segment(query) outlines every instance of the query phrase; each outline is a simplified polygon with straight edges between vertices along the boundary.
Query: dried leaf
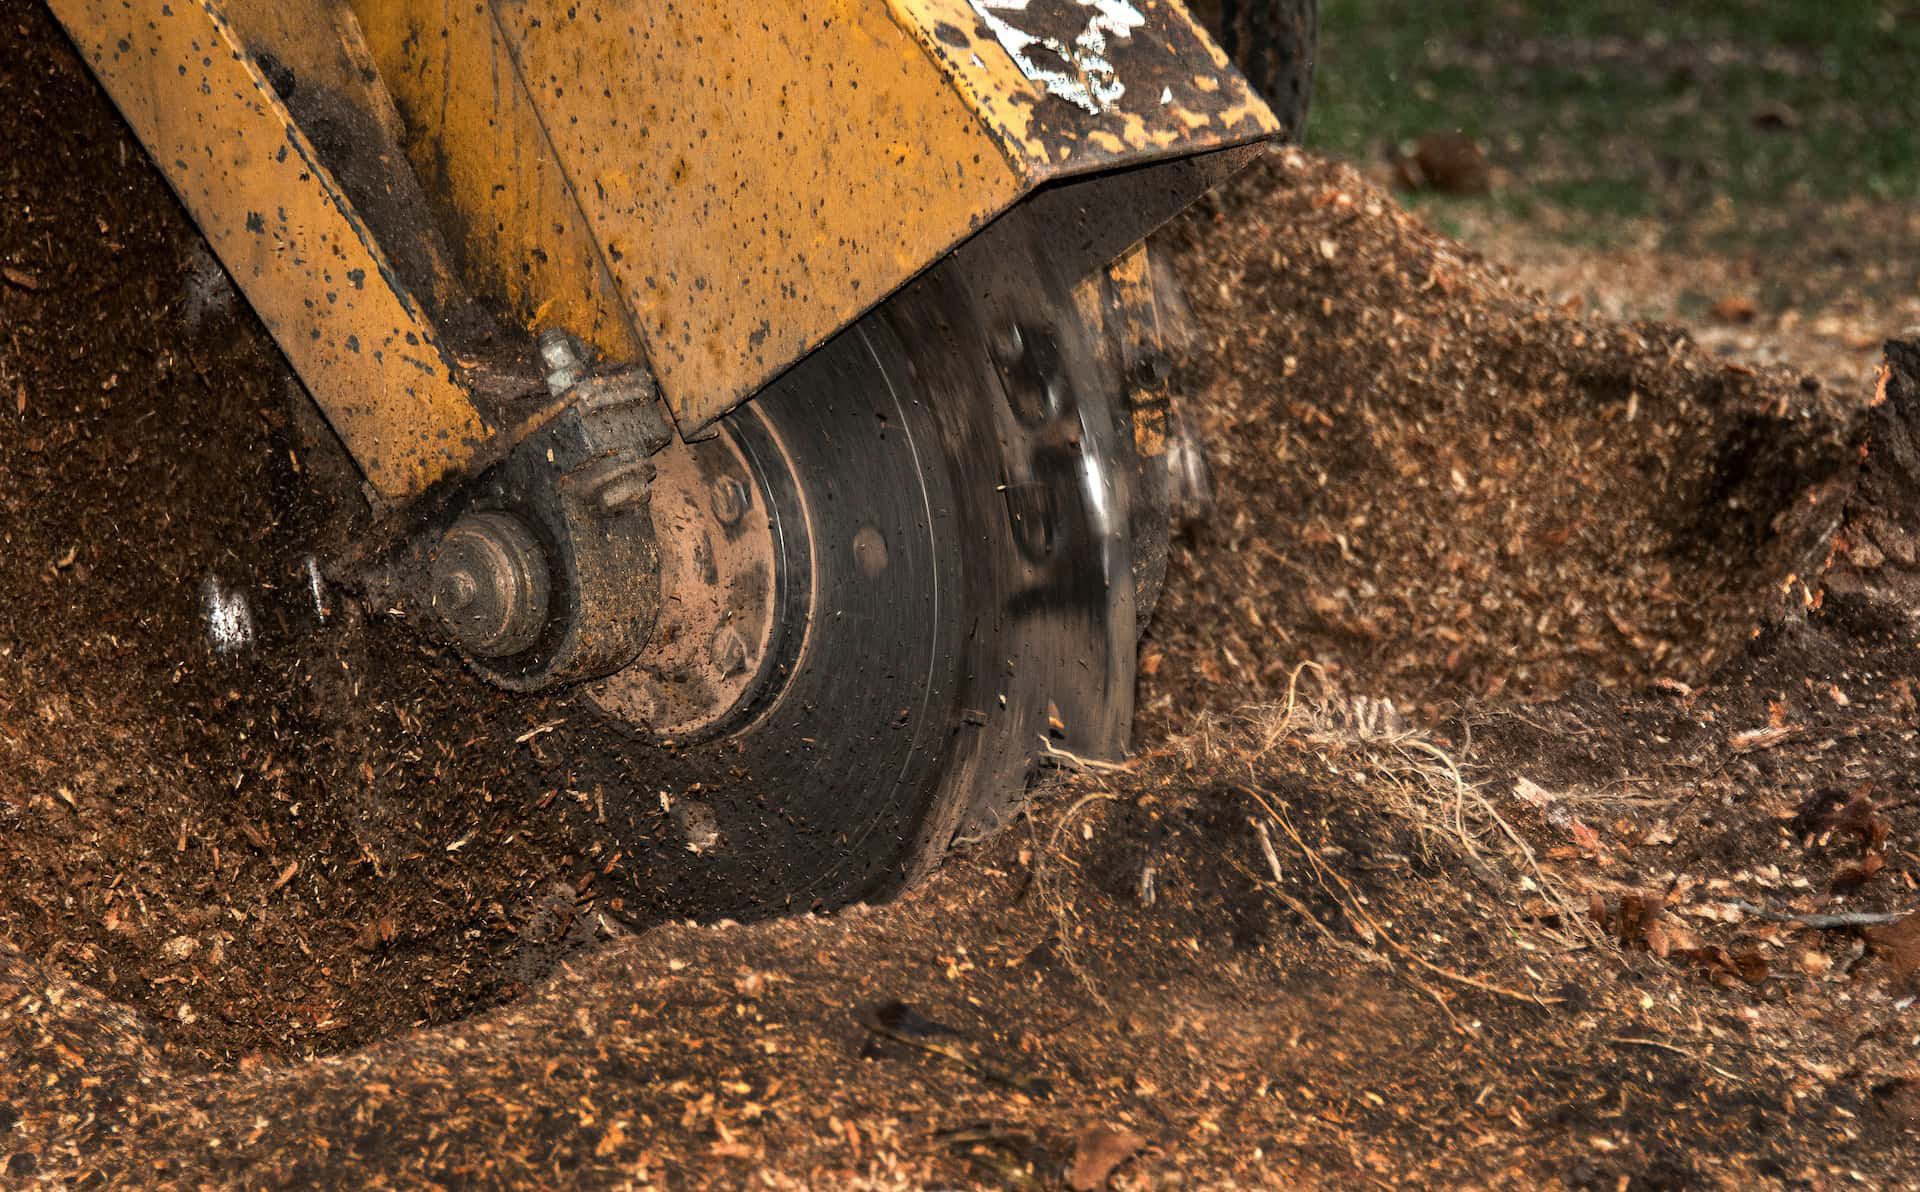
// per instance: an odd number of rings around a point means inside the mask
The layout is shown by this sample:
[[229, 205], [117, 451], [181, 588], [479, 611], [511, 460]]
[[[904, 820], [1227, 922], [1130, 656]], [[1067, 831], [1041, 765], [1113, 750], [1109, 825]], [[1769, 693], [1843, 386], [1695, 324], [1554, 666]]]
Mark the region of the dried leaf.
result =
[[1712, 309], [1712, 315], [1715, 320], [1726, 323], [1745, 323], [1753, 321], [1758, 315], [1759, 309], [1757, 302], [1752, 297], [1745, 295], [1729, 295], [1720, 299]]
[[1796, 958], [1797, 967], [1805, 974], [1812, 977], [1822, 976], [1832, 968], [1833, 962], [1832, 957], [1824, 951], [1810, 948], [1800, 952]]
[[1736, 980], [1753, 985], [1762, 984], [1770, 973], [1768, 962], [1757, 952], [1730, 953], [1726, 948], [1713, 945], [1681, 951], [1675, 950], [1674, 956], [1702, 966], [1715, 983], [1724, 987], [1732, 985]]
[[1569, 818], [1566, 828], [1578, 847], [1586, 852], [1598, 852], [1601, 847], [1601, 841], [1597, 833], [1577, 818]]
[[1397, 179], [1403, 187], [1412, 190], [1430, 190], [1459, 195], [1488, 194], [1492, 188], [1492, 172], [1484, 149], [1474, 140], [1456, 132], [1424, 134], [1412, 146], [1396, 151], [1395, 164]]
[[1864, 790], [1853, 796], [1834, 817], [1832, 823], [1834, 828], [1857, 836], [1869, 852], [1879, 852], [1890, 834], [1890, 825], [1878, 812], [1875, 803]]
[[1876, 952], [1885, 957], [1890, 966], [1893, 979], [1899, 983], [1911, 982], [1920, 972], [1920, 912], [1916, 912], [1888, 926], [1867, 929], [1864, 934]]
[[[1630, 946], [1651, 947], [1649, 933], [1663, 917], [1663, 897], [1650, 893], [1631, 893], [1622, 895], [1617, 915], [1610, 918], [1604, 914], [1604, 905], [1597, 894], [1591, 898], [1598, 911], [1596, 915], [1621, 942]], [[1670, 939], [1673, 928], [1667, 928]]]
[[1843, 892], [1854, 890], [1865, 884], [1885, 867], [1885, 860], [1883, 855], [1877, 852], [1869, 852], [1859, 862], [1843, 866], [1836, 871], [1831, 885], [1836, 892]]

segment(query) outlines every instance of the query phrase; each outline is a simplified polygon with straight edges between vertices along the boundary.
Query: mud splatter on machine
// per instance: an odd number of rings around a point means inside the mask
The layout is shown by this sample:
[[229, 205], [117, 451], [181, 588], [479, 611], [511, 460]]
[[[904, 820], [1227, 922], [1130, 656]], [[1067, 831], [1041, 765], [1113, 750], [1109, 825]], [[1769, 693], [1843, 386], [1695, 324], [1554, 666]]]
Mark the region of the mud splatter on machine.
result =
[[405, 611], [493, 682], [520, 691], [581, 684], [594, 707], [704, 763], [764, 822], [755, 847], [772, 884], [793, 898], [878, 892], [931, 863], [955, 836], [1004, 817], [1041, 753], [1118, 754], [1131, 720], [1136, 638], [1166, 568], [1168, 400], [1143, 236], [1288, 130], [1176, 0], [472, 0], [54, 0], [51, 4], [361, 469], [379, 527], [332, 576]]

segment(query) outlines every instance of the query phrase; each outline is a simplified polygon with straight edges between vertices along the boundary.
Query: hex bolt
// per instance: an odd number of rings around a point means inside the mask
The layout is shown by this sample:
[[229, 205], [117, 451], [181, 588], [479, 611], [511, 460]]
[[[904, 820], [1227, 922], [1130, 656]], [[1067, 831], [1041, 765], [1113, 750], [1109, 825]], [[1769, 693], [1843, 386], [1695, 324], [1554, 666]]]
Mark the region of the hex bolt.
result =
[[643, 477], [627, 477], [609, 483], [598, 492], [597, 497], [603, 512], [618, 513], [635, 507], [646, 502], [650, 491], [648, 481]]
[[723, 526], [731, 527], [739, 523], [750, 506], [750, 496], [744, 484], [736, 478], [728, 476], [714, 481], [711, 490], [710, 506], [713, 513]]
[[749, 648], [744, 638], [732, 624], [725, 624], [716, 632], [710, 646], [709, 659], [723, 677], [731, 677], [745, 671], [749, 658]]
[[538, 340], [538, 350], [542, 361], [550, 370], [576, 366], [579, 362], [577, 353], [570, 336], [564, 331], [557, 329], [549, 329], [540, 333]]
[[538, 353], [543, 365], [547, 369], [545, 380], [551, 394], [558, 397], [577, 384], [585, 370], [585, 364], [578, 345], [572, 336], [558, 329], [549, 329], [540, 333], [537, 341]]
[[592, 496], [604, 514], [618, 514], [649, 503], [655, 471], [651, 463], [644, 460], [631, 460], [602, 470]]

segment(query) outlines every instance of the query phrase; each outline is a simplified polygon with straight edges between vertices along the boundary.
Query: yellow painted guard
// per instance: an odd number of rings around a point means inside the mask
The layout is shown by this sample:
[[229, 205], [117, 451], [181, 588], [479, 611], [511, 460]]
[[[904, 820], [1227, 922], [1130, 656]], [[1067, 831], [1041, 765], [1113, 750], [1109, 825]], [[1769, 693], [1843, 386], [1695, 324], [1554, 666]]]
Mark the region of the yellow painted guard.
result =
[[51, 0], [55, 11], [267, 327], [326, 409], [331, 422], [380, 495], [397, 502], [418, 494], [442, 476], [460, 469], [485, 438], [487, 430], [428, 321], [404, 290], [393, 284], [387, 262], [236, 35], [219, 4], [206, 0], [130, 5], [114, 0]]

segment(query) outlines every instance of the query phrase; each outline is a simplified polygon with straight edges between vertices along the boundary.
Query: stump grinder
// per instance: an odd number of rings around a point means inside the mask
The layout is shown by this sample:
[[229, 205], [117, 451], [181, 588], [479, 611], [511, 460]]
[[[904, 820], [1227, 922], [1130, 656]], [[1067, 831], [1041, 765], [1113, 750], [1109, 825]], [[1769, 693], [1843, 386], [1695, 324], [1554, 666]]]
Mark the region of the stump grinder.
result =
[[1136, 642], [1166, 572], [1173, 423], [1146, 235], [1298, 123], [1305, 61], [1297, 46], [1264, 68], [1295, 81], [1277, 115], [1177, 0], [49, 0], [56, 14], [267, 329], [363, 477], [371, 528], [331, 565], [332, 575], [441, 640], [490, 682], [521, 693], [576, 687], [582, 705], [693, 761], [777, 826], [758, 861], [787, 897], [838, 899], [884, 892], [929, 865], [953, 839], [1002, 821], [1047, 755], [1108, 759], [1124, 749], [1133, 706]]

